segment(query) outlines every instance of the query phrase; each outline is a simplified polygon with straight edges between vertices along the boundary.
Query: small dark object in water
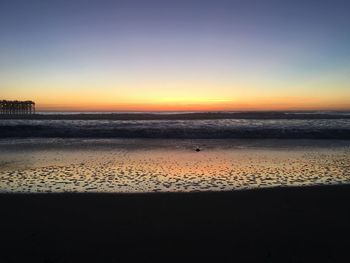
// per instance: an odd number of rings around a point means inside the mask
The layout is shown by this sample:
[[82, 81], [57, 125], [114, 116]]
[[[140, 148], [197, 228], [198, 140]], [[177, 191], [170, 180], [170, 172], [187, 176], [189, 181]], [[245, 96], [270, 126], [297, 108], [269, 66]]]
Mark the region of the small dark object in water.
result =
[[198, 152], [202, 150], [200, 148], [196, 148], [195, 151]]

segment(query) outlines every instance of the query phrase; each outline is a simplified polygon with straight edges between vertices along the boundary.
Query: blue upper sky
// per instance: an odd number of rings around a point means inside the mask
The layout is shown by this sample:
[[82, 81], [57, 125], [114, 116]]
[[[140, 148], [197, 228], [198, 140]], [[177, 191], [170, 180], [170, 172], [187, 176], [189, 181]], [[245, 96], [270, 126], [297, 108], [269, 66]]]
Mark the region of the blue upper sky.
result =
[[[246, 108], [348, 108], [350, 99], [349, 73], [350, 69], [350, 1], [303, 0], [283, 1], [246, 0], [238, 1], [213, 0], [161, 1], [114, 1], [62, 0], [58, 1], [40, 0], [23, 1], [13, 0], [0, 0], [0, 97], [34, 99], [47, 106], [66, 107], [106, 108], [121, 105], [128, 109], [160, 107], [170, 103], [174, 107], [210, 107], [223, 109]], [[80, 97], [82, 92], [86, 94], [85, 98]]]

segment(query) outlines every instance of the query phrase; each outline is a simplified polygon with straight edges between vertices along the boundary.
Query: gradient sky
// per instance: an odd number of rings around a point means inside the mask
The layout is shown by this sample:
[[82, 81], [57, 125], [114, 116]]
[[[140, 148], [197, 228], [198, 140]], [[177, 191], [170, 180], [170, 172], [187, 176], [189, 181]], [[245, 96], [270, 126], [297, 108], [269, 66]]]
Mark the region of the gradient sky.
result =
[[151, 0], [99, 1], [79, 0], [0, 0], [0, 99], [30, 99], [37, 102], [39, 109], [46, 110], [259, 110], [282, 109], [350, 109], [350, 1], [324, 0], [302, 0], [285, 1], [243, 0], [239, 1], [209, 0]]

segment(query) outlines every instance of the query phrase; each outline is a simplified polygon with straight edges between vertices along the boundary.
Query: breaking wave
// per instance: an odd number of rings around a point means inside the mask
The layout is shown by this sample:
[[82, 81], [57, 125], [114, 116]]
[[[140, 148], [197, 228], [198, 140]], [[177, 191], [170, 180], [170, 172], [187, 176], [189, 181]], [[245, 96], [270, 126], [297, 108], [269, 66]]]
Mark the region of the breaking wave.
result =
[[196, 138], [211, 139], [240, 138], [263, 139], [279, 138], [280, 139], [350, 139], [350, 119], [270, 119], [266, 120], [262, 119], [220, 119], [216, 120], [0, 120], [0, 138], [26, 138], [34, 137], [53, 138], [57, 137], [62, 138]]

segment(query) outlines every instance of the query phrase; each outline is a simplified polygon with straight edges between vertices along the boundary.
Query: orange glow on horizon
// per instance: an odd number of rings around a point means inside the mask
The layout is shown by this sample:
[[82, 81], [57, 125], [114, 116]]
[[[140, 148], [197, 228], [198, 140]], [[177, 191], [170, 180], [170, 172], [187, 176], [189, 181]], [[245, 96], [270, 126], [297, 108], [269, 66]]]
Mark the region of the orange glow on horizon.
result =
[[180, 101], [163, 99], [163, 100], [146, 103], [90, 103], [68, 104], [47, 104], [38, 102], [37, 107], [38, 111], [99, 111], [103, 112], [116, 111], [173, 111], [248, 111], [291, 110], [350, 110], [350, 103], [335, 104], [318, 101], [312, 101], [314, 102], [300, 100], [292, 103], [287, 99], [283, 101], [264, 100], [253, 102], [238, 102], [227, 100], [211, 100], [205, 101], [197, 100], [199, 101], [186, 100]]
[[[99, 111], [103, 112], [116, 111], [258, 111], [281, 110], [350, 110], [350, 102], [348, 99], [348, 92], [343, 92], [343, 97], [338, 94], [320, 90], [317, 94], [310, 93], [297, 95], [296, 93], [288, 95], [283, 92], [273, 94], [269, 93], [264, 94], [243, 89], [237, 91], [235, 96], [225, 93], [210, 89], [212, 92], [207, 91], [202, 94], [197, 91], [184, 90], [173, 92], [162, 91], [157, 89], [140, 92], [116, 93], [113, 89], [107, 92], [83, 90], [49, 92], [43, 93], [36, 90], [33, 94], [19, 93], [14, 96], [5, 96], [5, 99], [32, 100], [36, 102], [38, 111]], [[223, 96], [215, 96], [217, 92]]]

